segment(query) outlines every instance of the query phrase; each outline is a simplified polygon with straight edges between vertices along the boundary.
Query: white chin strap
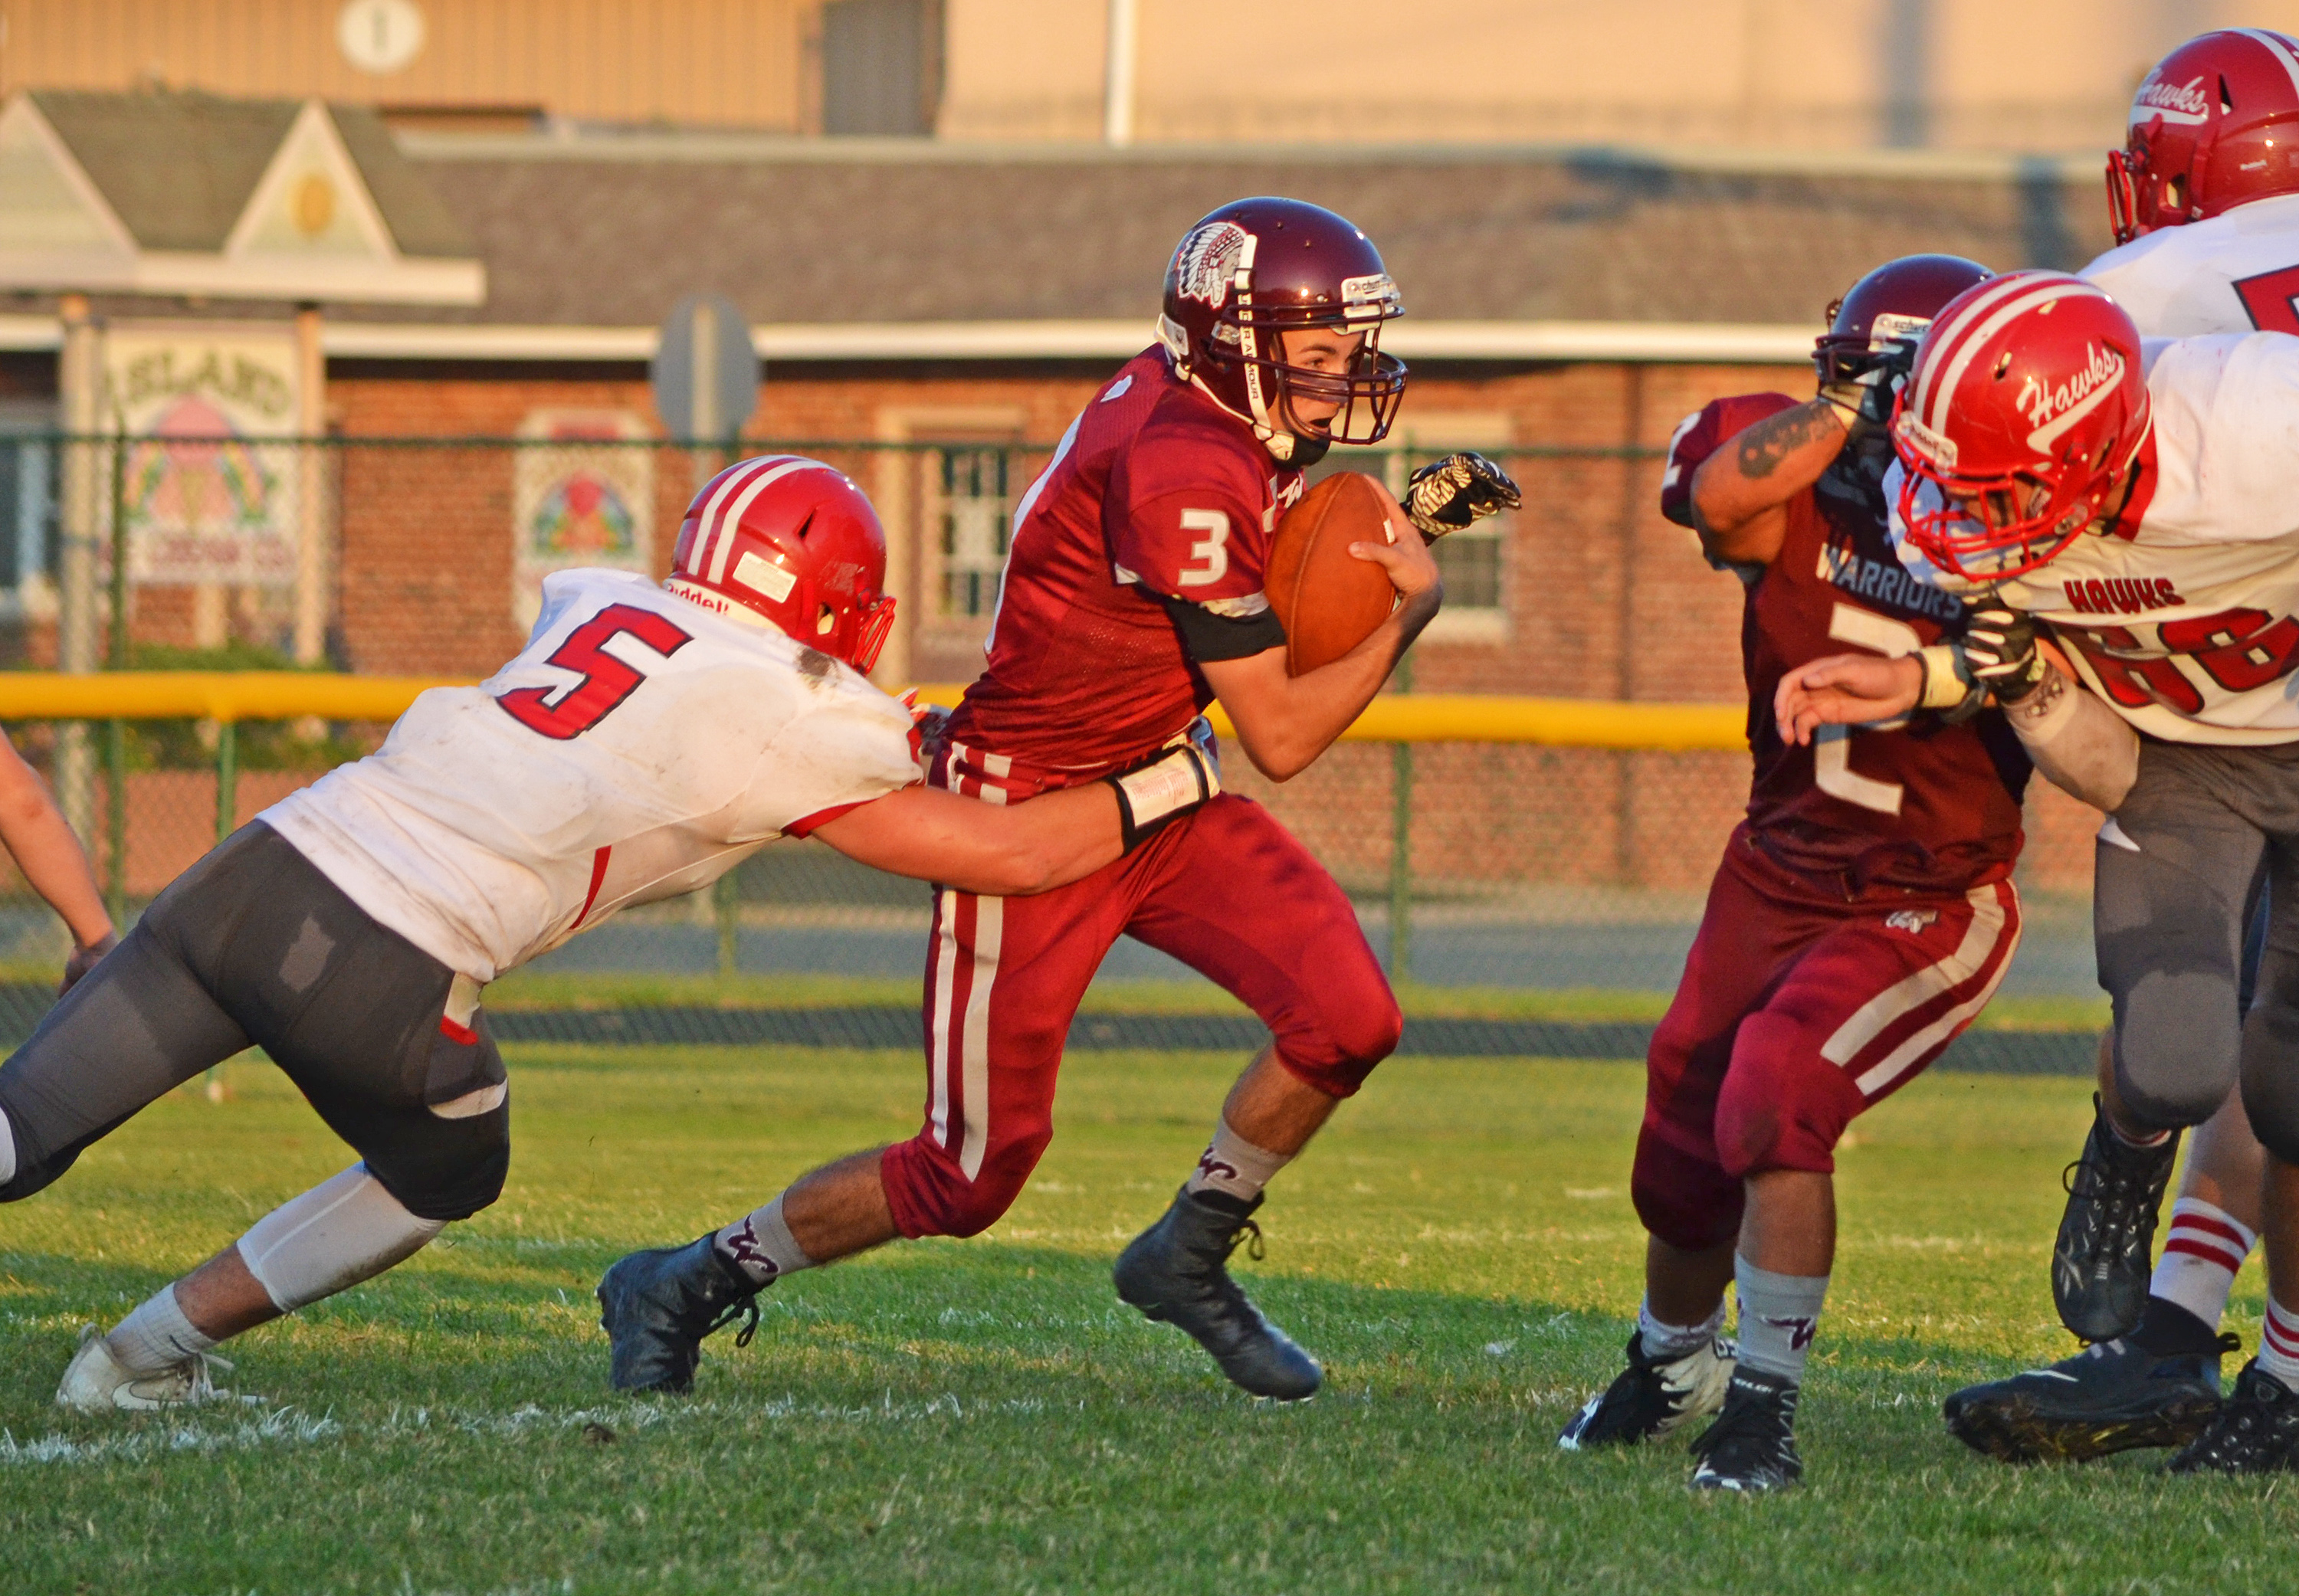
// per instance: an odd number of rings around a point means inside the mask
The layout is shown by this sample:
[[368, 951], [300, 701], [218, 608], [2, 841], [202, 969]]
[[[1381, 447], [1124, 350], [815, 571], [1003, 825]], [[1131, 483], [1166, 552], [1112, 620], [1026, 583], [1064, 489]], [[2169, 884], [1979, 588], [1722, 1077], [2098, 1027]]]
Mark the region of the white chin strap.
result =
[[0, 1112], [0, 1186], [4, 1186], [12, 1179], [16, 1170], [17, 1156], [12, 1131], [4, 1112]]
[[242, 1261], [277, 1307], [286, 1312], [332, 1294], [380, 1273], [417, 1252], [444, 1228], [444, 1222], [414, 1217], [361, 1164], [357, 1164], [263, 1216], [237, 1243]]

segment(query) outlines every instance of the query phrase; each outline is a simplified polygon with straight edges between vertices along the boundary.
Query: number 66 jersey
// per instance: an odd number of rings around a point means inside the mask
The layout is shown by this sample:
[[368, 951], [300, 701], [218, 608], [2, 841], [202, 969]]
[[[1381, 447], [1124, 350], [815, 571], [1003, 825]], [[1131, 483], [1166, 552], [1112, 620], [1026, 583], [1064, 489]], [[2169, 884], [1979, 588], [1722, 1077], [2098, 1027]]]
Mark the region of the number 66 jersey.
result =
[[[2022, 843], [2021, 802], [2030, 765], [2000, 712], [1991, 709], [1957, 726], [1928, 714], [1880, 724], [1826, 728], [1802, 748], [1780, 738], [1773, 716], [1774, 694], [1785, 672], [1821, 657], [1862, 651], [1896, 657], [1962, 632], [1963, 608], [1956, 599], [1913, 578], [1894, 557], [1883, 495], [1842, 456], [1813, 486], [1788, 502], [1784, 542], [1770, 566], [1746, 569], [1741, 642], [1753, 772], [1746, 829], [1776, 862], [1853, 896], [1874, 886], [1954, 894], [2008, 876]], [[1664, 515], [1689, 526], [1690, 481], [1699, 464], [1739, 433], [1797, 401], [1770, 393], [1716, 400], [1681, 424], [1671, 445], [1661, 500]]]
[[545, 577], [541, 615], [523, 652], [480, 686], [430, 689], [415, 699], [378, 753], [340, 768], [259, 815], [374, 919], [481, 986], [626, 906], [698, 889], [779, 836], [794, 835], [917, 781], [909, 711], [857, 672], [769, 627], [718, 615], [628, 573], [576, 569]]

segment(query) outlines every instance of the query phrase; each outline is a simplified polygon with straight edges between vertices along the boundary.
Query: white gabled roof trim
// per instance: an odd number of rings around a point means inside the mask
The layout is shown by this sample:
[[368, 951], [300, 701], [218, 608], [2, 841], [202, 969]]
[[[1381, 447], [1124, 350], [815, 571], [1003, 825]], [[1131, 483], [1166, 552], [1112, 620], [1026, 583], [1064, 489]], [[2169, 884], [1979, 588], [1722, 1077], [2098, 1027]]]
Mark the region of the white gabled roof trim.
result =
[[[1800, 364], [1810, 359], [1814, 327], [1757, 324], [1399, 321], [1384, 333], [1384, 345], [1409, 360], [1485, 362], [1582, 361], [1697, 364]], [[760, 325], [753, 328], [753, 343], [765, 361], [791, 363], [843, 361], [1123, 360], [1152, 343], [1150, 329], [1133, 321]], [[322, 332], [326, 351], [334, 358], [491, 361], [647, 361], [654, 351], [656, 329], [536, 325], [452, 325], [328, 320]], [[0, 351], [53, 351], [60, 346], [60, 329], [52, 317], [0, 315]]]

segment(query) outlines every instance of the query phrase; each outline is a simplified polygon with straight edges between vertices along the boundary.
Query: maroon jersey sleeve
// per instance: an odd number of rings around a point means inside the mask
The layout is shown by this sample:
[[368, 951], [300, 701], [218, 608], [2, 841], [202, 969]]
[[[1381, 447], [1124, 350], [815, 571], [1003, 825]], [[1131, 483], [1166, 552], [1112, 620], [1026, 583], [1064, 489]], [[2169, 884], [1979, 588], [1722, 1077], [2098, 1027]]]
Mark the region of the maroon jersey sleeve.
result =
[[1701, 464], [1724, 442], [1761, 420], [1796, 406], [1799, 401], [1776, 392], [1715, 399], [1681, 421], [1671, 439], [1662, 483], [1660, 506], [1664, 517], [1688, 529], [1694, 525], [1691, 503], [1692, 479]]
[[1168, 423], [1161, 411], [1114, 466], [1102, 508], [1105, 534], [1118, 583], [1134, 582], [1149, 592], [1205, 605], [1261, 596], [1274, 503], [1270, 484], [1241, 439], [1183, 415]]

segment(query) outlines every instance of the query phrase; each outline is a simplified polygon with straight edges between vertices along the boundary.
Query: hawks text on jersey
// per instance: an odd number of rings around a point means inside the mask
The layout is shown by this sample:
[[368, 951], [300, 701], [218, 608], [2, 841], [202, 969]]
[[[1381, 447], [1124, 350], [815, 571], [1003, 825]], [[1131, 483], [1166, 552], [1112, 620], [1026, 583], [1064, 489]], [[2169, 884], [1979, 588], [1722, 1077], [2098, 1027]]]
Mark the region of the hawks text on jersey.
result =
[[[1958, 726], [1929, 715], [1870, 726], [1834, 727], [1805, 748], [1783, 740], [1772, 719], [1776, 687], [1789, 668], [1851, 649], [1898, 657], [1962, 630], [1961, 602], [1908, 575], [1894, 558], [1882, 498], [1841, 461], [1789, 504], [1780, 552], [1749, 580], [1743, 604], [1742, 653], [1749, 698], [1747, 732], [1754, 763], [1748, 826], [1768, 852], [1805, 875], [1952, 893], [2008, 875], [2021, 843], [2020, 808], [2029, 765], [2001, 714], [1992, 710]], [[1750, 425], [1794, 403], [1783, 394], [1764, 394], [1715, 401], [1677, 434], [1667, 470], [1686, 490], [1702, 459]]]
[[452, 969], [481, 984], [599, 923], [618, 909], [704, 887], [779, 835], [801, 835], [847, 809], [917, 782], [908, 711], [851, 669], [771, 628], [715, 615], [630, 573], [577, 569], [544, 578], [542, 611], [525, 649], [484, 684], [425, 691], [397, 723], [379, 752], [336, 771], [260, 815], [368, 914]]
[[985, 668], [951, 718], [950, 736], [961, 744], [1080, 781], [1141, 760], [1181, 732], [1214, 696], [1189, 658], [1162, 599], [1183, 600], [1235, 617], [1266, 611], [1262, 573], [1276, 517], [1300, 495], [1300, 473], [1274, 467], [1251, 434], [1196, 387], [1173, 380], [1162, 349], [1138, 355], [1097, 393], [1065, 434], [1052, 461], [1020, 500]]
[[2255, 200], [2209, 219], [2151, 232], [2095, 259], [2079, 275], [2105, 289], [2131, 317], [2144, 335], [2178, 338], [2257, 330], [2299, 334], [2299, 194]]
[[[2299, 703], [2292, 690], [2299, 659], [2299, 337], [2255, 332], [2146, 344], [2153, 431], [2131, 498], [2114, 524], [2086, 532], [2042, 567], [1992, 587], [1995, 600], [2048, 620], [2087, 683], [2140, 731], [2173, 741], [2262, 745], [2299, 740]], [[1983, 584], [1938, 571], [1901, 540], [1898, 556], [1912, 570], [1946, 591], [1978, 593]], [[1885, 495], [1897, 507], [1897, 466]]]

